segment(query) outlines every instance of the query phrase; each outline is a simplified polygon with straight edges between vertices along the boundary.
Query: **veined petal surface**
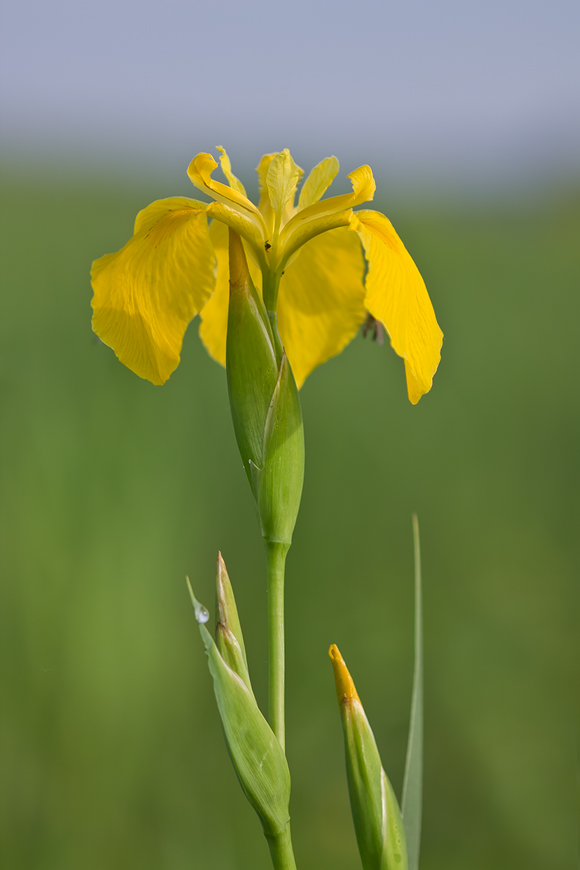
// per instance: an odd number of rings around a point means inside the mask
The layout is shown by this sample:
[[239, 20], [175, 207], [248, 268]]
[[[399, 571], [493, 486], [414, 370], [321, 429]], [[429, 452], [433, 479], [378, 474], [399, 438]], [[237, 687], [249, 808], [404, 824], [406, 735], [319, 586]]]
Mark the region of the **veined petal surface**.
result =
[[229, 230], [227, 225], [217, 220], [212, 220], [209, 229], [209, 234], [217, 262], [217, 270], [215, 290], [200, 313], [199, 335], [211, 357], [224, 366], [226, 362], [226, 344], [229, 298], [229, 265], [228, 238]]
[[137, 374], [155, 384], [163, 384], [179, 364], [183, 337], [188, 324], [206, 303], [215, 288], [215, 257], [208, 232], [205, 204], [188, 198], [173, 197], [155, 202], [139, 213], [136, 219], [134, 237], [118, 252], [106, 255], [93, 263], [92, 273], [93, 297], [93, 329], [105, 344], [112, 347], [120, 361]]
[[277, 309], [280, 335], [299, 388], [314, 368], [340, 352], [352, 339], [366, 316], [364, 301], [365, 291], [363, 282], [364, 260], [360, 244], [350, 229], [339, 228], [323, 233], [305, 244], [296, 260], [287, 268], [281, 280]]
[[353, 215], [351, 226], [362, 240], [368, 265], [365, 306], [372, 315], [383, 323], [389, 335], [393, 349], [404, 359], [409, 399], [414, 405], [431, 388], [433, 377], [439, 365], [443, 334], [440, 329], [423, 279], [388, 218], [376, 211], [362, 210]]

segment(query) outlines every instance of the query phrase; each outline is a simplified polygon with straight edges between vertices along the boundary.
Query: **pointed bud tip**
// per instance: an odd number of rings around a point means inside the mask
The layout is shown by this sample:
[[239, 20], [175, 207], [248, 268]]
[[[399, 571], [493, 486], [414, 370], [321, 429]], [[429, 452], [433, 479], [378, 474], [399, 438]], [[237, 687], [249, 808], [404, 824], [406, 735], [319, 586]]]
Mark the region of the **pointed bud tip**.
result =
[[209, 611], [196, 599], [192, 589], [189, 577], [186, 576], [186, 581], [191, 600], [194, 610], [196, 620], [198, 624], [203, 624], [208, 622], [209, 618]]
[[353, 681], [337, 646], [333, 643], [329, 650], [329, 655], [331, 659], [334, 673], [337, 696], [339, 706], [344, 703], [353, 700], [360, 701]]

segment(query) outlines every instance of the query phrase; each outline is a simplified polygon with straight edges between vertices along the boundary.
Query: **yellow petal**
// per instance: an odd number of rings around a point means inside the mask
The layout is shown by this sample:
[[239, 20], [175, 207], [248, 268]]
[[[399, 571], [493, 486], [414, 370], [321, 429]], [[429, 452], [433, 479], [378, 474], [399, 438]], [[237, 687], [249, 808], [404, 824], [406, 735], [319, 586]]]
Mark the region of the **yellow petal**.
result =
[[340, 352], [352, 339], [366, 316], [364, 301], [365, 292], [363, 283], [364, 263], [361, 247], [354, 233], [347, 229], [334, 229], [316, 237], [305, 244], [296, 260], [287, 268], [281, 280], [277, 309], [280, 335], [299, 387], [314, 368]]
[[351, 676], [337, 646], [332, 644], [329, 651], [334, 673], [337, 696], [339, 705], [353, 700], [360, 701], [358, 694]]
[[286, 249], [293, 245], [292, 238], [293, 233], [305, 223], [313, 220], [317, 220], [326, 215], [352, 208], [357, 205], [373, 199], [376, 185], [369, 165], [363, 165], [347, 176], [351, 182], [353, 189], [352, 193], [328, 198], [315, 203], [299, 211], [295, 215], [285, 226], [280, 237], [280, 249]]
[[215, 286], [215, 258], [208, 233], [205, 204], [188, 198], [175, 197], [154, 202], [138, 214], [135, 224], [135, 235], [119, 252], [107, 255], [94, 262], [92, 270], [93, 300], [93, 329], [105, 344], [113, 348], [120, 361], [137, 374], [155, 384], [163, 384], [179, 363], [183, 337], [188, 324], [206, 303]]
[[[213, 220], [209, 229], [209, 235], [214, 248], [217, 261], [217, 274], [215, 291], [200, 313], [200, 324], [199, 333], [205, 347], [212, 358], [225, 367], [226, 361], [226, 342], [229, 300], [229, 264], [228, 241], [228, 226], [218, 220]], [[261, 285], [261, 272], [249, 257], [248, 266], [254, 284], [259, 292]]]
[[269, 164], [266, 176], [266, 182], [268, 189], [270, 202], [277, 220], [281, 222], [282, 214], [288, 205], [289, 210], [293, 208], [294, 198], [298, 182], [304, 171], [295, 163], [288, 149], [284, 150], [273, 157]]
[[263, 156], [256, 170], [259, 179], [260, 195], [259, 209], [262, 214], [269, 229], [269, 234], [272, 235], [274, 224], [274, 212], [270, 200], [269, 192], [266, 179], [269, 167], [271, 162], [276, 155], [272, 153]]
[[333, 156], [323, 160], [315, 167], [311, 171], [302, 187], [299, 199], [298, 210], [301, 210], [319, 201], [330, 185], [336, 176], [339, 170], [339, 163], [337, 158]]
[[228, 225], [213, 219], [209, 229], [209, 235], [214, 249], [217, 262], [217, 271], [215, 291], [200, 313], [200, 321], [199, 334], [210, 356], [225, 367], [226, 360], [226, 342], [229, 296]]
[[234, 188], [212, 179], [211, 175], [218, 165], [212, 155], [207, 153], [200, 153], [193, 159], [188, 168], [187, 173], [192, 183], [198, 188], [215, 200], [223, 203], [240, 211], [253, 219], [257, 226], [266, 235], [267, 229], [262, 215], [258, 209], [245, 195]]
[[388, 219], [378, 211], [362, 210], [353, 215], [350, 227], [356, 231], [362, 240], [368, 265], [365, 305], [370, 313], [384, 324], [396, 353], [404, 359], [406, 372], [409, 399], [414, 405], [431, 388], [433, 376], [439, 364], [443, 335], [437, 323], [432, 305], [423, 280], [417, 268]]
[[219, 159], [220, 161], [222, 171], [227, 179], [230, 186], [232, 188], [247, 198], [247, 195], [244, 187], [240, 180], [232, 173], [230, 160], [225, 150], [222, 146], [216, 146], [221, 155]]
[[207, 205], [207, 212], [208, 216], [221, 221], [233, 229], [239, 234], [252, 246], [256, 260], [265, 268], [266, 266], [266, 243], [263, 235], [257, 227], [255, 222], [247, 214], [230, 207], [220, 202], [214, 202]]

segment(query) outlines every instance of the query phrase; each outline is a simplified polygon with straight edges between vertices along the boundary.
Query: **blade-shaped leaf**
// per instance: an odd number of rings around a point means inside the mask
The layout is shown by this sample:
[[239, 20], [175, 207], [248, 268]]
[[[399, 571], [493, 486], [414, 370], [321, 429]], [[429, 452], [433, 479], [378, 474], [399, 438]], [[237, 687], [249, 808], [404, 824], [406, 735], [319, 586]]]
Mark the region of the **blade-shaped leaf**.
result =
[[414, 557], [415, 567], [414, 673], [409, 734], [402, 799], [402, 813], [407, 845], [409, 870], [418, 870], [420, 847], [422, 807], [423, 755], [423, 650], [421, 572], [419, 528], [417, 516], [413, 514]]

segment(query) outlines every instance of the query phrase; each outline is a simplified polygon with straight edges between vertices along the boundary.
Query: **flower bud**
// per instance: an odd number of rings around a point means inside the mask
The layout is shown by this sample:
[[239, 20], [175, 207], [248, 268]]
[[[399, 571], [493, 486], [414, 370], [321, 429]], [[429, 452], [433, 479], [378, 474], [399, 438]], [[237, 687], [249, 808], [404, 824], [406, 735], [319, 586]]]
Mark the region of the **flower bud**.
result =
[[230, 403], [235, 432], [244, 467], [256, 501], [263, 535], [267, 542], [277, 542], [290, 545], [301, 497], [304, 471], [304, 442], [301, 406], [294, 378], [285, 352], [276, 350], [279, 346], [263, 303], [251, 280], [241, 239], [234, 231], [230, 230], [230, 298], [229, 302], [226, 363]]
[[216, 642], [223, 659], [230, 668], [241, 677], [248, 689], [252, 691], [244, 642], [233, 591], [222, 554], [218, 553], [216, 584], [218, 617], [216, 628]]
[[[207, 610], [195, 598], [189, 585], [189, 590], [208, 659], [210, 672], [213, 678], [214, 690], [229, 752], [242, 787], [248, 799], [260, 818], [266, 837], [271, 840], [279, 837], [288, 830], [289, 820], [290, 775], [284, 753], [278, 740], [260, 711], [253, 695], [242, 677], [227, 664], [205, 625], [209, 618]], [[231, 637], [235, 639], [234, 633], [228, 629]]]
[[334, 671], [337, 695], [344, 730], [347, 775], [351, 806], [359, 850], [364, 870], [408, 870], [407, 851], [402, 819], [397, 800], [391, 785], [383, 769], [374, 736], [350, 675], [336, 645], [332, 645], [329, 651]]

